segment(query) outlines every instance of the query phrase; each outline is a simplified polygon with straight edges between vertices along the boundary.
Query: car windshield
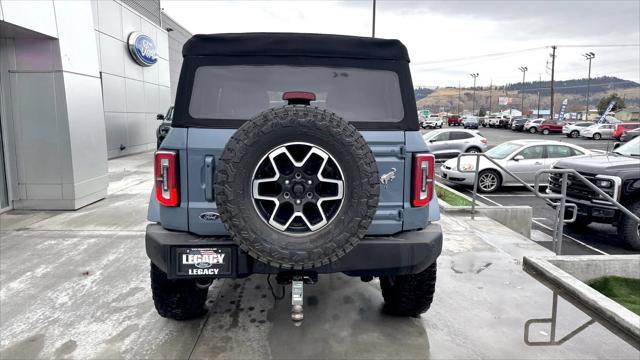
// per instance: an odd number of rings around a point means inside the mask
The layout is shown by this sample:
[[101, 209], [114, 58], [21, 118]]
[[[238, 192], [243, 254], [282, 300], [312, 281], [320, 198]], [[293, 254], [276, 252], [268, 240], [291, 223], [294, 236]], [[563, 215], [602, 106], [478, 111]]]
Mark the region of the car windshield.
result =
[[310, 104], [337, 113], [348, 121], [383, 122], [400, 121], [405, 117], [398, 75], [392, 71], [372, 69], [310, 66], [258, 65], [233, 65], [229, 66], [201, 66], [196, 70], [188, 113], [194, 118], [207, 119], [246, 120], [267, 109], [287, 104], [282, 98], [283, 93], [293, 91], [305, 91], [314, 93], [317, 99]]
[[507, 142], [499, 145], [487, 151], [486, 154], [489, 157], [493, 159], [503, 159], [518, 149], [522, 146], [514, 143]]
[[615, 153], [620, 155], [627, 156], [640, 157], [640, 137], [636, 137], [627, 143], [619, 147], [613, 151]]

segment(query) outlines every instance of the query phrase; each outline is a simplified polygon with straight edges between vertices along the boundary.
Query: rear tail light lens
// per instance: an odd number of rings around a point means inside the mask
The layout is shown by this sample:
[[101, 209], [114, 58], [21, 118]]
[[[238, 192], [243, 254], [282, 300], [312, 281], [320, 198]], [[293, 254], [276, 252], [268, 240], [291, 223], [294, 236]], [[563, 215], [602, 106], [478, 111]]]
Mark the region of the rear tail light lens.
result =
[[178, 206], [179, 202], [178, 180], [177, 153], [173, 151], [157, 151], [155, 154], [155, 188], [157, 201], [162, 205], [171, 207]]
[[428, 205], [433, 196], [434, 186], [434, 179], [435, 157], [431, 154], [415, 154], [413, 159], [412, 178], [413, 187], [412, 192], [412, 207], [420, 207]]
[[480, 143], [487, 144], [487, 139], [486, 138], [482, 138], [480, 141], [482, 142]]

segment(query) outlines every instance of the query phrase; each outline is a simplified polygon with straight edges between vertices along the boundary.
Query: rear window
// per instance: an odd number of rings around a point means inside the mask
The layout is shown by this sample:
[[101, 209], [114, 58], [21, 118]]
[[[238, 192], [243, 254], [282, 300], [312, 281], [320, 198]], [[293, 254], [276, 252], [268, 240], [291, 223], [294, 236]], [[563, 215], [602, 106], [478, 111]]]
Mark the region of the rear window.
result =
[[197, 119], [221, 119], [242, 120], [249, 119], [264, 110], [287, 104], [282, 99], [283, 92], [304, 91], [315, 93], [317, 99], [310, 104], [335, 112], [347, 121], [386, 122], [399, 122], [404, 118], [404, 112], [398, 75], [394, 71], [354, 68], [311, 67], [276, 65], [234, 66], [202, 66], [196, 70], [189, 108], [190, 116]]

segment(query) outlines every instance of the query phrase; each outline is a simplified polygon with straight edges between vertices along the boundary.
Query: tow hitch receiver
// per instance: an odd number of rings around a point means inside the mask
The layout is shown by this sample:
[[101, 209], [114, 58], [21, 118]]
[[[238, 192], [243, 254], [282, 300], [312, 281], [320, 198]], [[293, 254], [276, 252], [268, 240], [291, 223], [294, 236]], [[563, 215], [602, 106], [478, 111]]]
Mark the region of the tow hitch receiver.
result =
[[304, 281], [300, 278], [292, 278], [292, 309], [291, 318], [295, 326], [300, 326], [304, 318], [303, 311], [303, 291]]

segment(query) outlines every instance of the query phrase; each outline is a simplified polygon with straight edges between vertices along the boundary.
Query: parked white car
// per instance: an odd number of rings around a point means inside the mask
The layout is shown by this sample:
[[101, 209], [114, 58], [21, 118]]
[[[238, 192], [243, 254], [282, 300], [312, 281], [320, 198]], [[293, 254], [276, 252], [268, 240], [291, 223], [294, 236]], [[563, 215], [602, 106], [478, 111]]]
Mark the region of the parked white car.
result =
[[442, 159], [451, 158], [457, 156], [461, 153], [479, 153], [487, 150], [487, 139], [482, 136], [477, 130], [449, 129], [437, 130], [428, 132], [423, 135], [429, 153], [433, 154], [438, 159]]
[[604, 124], [594, 124], [581, 130], [580, 132], [580, 136], [597, 140], [604, 138], [609, 139], [613, 137], [613, 133], [617, 124], [602, 123]]
[[568, 137], [573, 138], [578, 138], [580, 135], [580, 131], [590, 126], [594, 125], [594, 123], [592, 122], [579, 122], [571, 124], [566, 124], [562, 129], [562, 133]]
[[[538, 170], [551, 168], [555, 162], [562, 158], [592, 154], [592, 151], [576, 145], [557, 141], [541, 140], [516, 140], [503, 143], [487, 151], [486, 155], [530, 185], [535, 182], [535, 174]], [[482, 192], [494, 192], [502, 186], [522, 186], [517, 180], [509, 175], [486, 158], [481, 157], [479, 163], [478, 190]], [[454, 158], [447, 161], [441, 166], [441, 176], [447, 183], [472, 186], [474, 182], [476, 158], [471, 156], [461, 156], [460, 161], [460, 172], [457, 167], [458, 158]], [[540, 183], [547, 183], [547, 177], [540, 178]]]
[[524, 125], [523, 130], [532, 133], [537, 133], [540, 125], [541, 124], [545, 121], [545, 119], [539, 118], [538, 119], [527, 121]]
[[437, 115], [431, 115], [422, 123], [422, 127], [423, 129], [430, 128], [442, 128], [444, 122], [442, 118], [441, 118]]

